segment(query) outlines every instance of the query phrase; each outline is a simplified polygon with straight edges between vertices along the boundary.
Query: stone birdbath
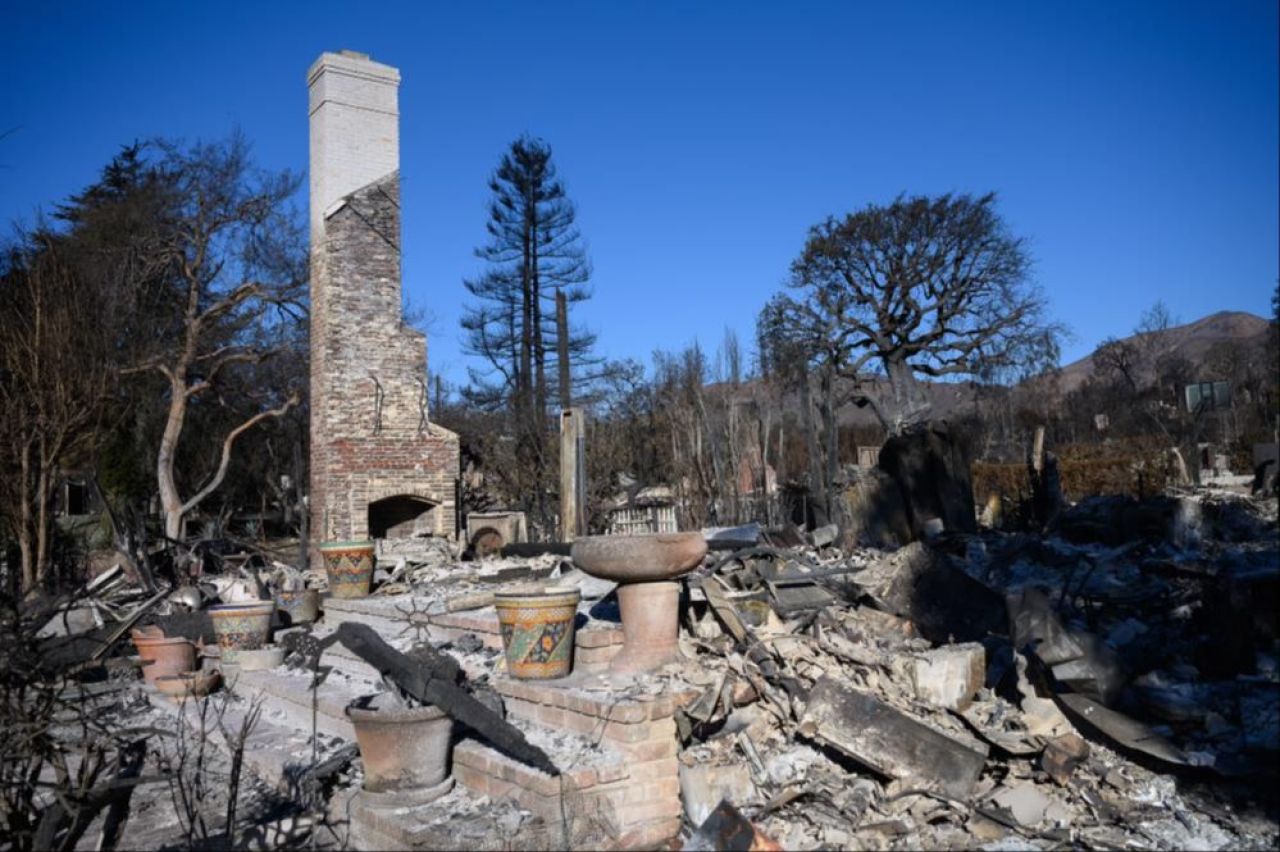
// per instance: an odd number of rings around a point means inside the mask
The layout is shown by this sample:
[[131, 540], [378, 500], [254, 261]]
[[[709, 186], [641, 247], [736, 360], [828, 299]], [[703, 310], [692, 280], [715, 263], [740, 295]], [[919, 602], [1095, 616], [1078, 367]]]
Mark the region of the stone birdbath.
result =
[[630, 674], [653, 670], [677, 657], [679, 585], [674, 580], [698, 567], [707, 551], [707, 543], [700, 532], [629, 536], [595, 536], [580, 538], [573, 542], [571, 552], [573, 562], [587, 574], [616, 582], [624, 636], [624, 645], [610, 665], [610, 671], [619, 674]]

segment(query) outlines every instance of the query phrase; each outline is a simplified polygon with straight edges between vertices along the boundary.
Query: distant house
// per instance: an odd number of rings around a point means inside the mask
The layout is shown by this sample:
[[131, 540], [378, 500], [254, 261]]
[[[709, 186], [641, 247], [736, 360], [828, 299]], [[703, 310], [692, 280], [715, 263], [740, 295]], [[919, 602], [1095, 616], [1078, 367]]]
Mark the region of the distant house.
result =
[[874, 467], [878, 465], [879, 456], [881, 448], [880, 446], [857, 446], [857, 466], [866, 468]]
[[678, 532], [677, 509], [672, 490], [669, 486], [661, 485], [639, 489], [633, 496], [625, 492], [613, 498], [608, 507], [608, 533], [612, 535], [634, 535]]
[[91, 471], [65, 471], [57, 484], [54, 495], [54, 512], [56, 517], [78, 517], [99, 514], [103, 508], [91, 484]]

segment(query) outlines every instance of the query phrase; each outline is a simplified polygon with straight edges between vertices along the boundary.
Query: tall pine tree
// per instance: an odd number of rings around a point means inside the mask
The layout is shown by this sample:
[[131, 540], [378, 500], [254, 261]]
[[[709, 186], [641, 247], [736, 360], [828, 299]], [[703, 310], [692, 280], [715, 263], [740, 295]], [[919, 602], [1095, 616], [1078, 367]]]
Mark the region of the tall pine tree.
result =
[[542, 140], [522, 136], [513, 142], [488, 182], [492, 195], [488, 208], [488, 243], [476, 249], [476, 255], [488, 265], [484, 273], [463, 283], [480, 302], [467, 308], [462, 319], [465, 351], [484, 360], [484, 368], [471, 370], [471, 400], [510, 413], [516, 441], [516, 465], [525, 473], [519, 493], [536, 498], [530, 506], [549, 522], [544, 494], [548, 483], [547, 439], [549, 399], [558, 399], [561, 408], [574, 403], [574, 369], [594, 362], [589, 355], [596, 336], [569, 325], [569, 306], [589, 298], [590, 267], [575, 220], [576, 211], [557, 175], [550, 146]]

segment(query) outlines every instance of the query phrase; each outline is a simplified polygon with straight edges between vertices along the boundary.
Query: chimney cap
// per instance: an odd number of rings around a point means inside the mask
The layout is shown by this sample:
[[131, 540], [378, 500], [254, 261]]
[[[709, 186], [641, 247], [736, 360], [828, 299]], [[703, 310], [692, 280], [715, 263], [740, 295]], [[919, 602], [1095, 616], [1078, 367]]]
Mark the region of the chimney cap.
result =
[[352, 58], [368, 60], [370, 58], [369, 54], [349, 49], [343, 49], [338, 52], [344, 56]]

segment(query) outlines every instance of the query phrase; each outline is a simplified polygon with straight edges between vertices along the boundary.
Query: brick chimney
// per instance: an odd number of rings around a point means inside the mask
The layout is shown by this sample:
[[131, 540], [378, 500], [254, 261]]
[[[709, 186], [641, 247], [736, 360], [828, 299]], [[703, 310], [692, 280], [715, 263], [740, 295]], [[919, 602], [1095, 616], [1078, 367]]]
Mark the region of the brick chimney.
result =
[[398, 70], [351, 51], [322, 54], [308, 72], [310, 119], [311, 304], [311, 542], [434, 535], [452, 538], [457, 529], [456, 488], [459, 467], [457, 435], [429, 422], [426, 346], [425, 335], [403, 324], [401, 294], [401, 227], [399, 187]]

